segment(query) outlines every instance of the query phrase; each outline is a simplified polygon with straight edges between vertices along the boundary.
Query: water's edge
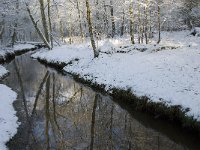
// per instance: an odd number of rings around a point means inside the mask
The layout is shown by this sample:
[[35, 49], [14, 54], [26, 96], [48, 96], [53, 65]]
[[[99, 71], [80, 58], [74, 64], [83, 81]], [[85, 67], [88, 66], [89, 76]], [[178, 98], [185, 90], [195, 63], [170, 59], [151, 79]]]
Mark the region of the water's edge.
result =
[[34, 48], [23, 49], [18, 51], [14, 51], [13, 53], [8, 53], [10, 52], [6, 53], [6, 55], [4, 57], [0, 58], [0, 64], [3, 64], [8, 63], [15, 59], [16, 56], [19, 56], [29, 52], [32, 51], [38, 50], [38, 49], [46, 47], [44, 45], [36, 44]]
[[180, 127], [199, 136], [200, 136], [200, 122], [199, 122], [195, 119], [186, 115], [187, 110], [182, 109], [182, 107], [178, 105], [176, 106], [168, 106], [164, 103], [160, 102], [160, 103], [153, 102], [147, 97], [146, 96], [142, 97], [138, 97], [131, 92], [131, 90], [124, 90], [116, 88], [109, 90], [113, 92], [111, 93], [106, 91], [105, 89], [105, 85], [101, 85], [97, 83], [95, 83], [89, 80], [86, 80], [79, 75], [80, 74], [75, 74], [68, 72], [64, 71], [63, 68], [68, 64], [62, 63], [60, 64], [56, 62], [48, 62], [47, 60], [43, 59], [37, 58], [38, 61], [43, 64], [51, 67], [61, 72], [66, 75], [71, 75], [77, 81], [87, 85], [98, 91], [106, 93], [111, 96], [119, 102], [128, 103], [126, 104], [131, 105], [134, 110], [147, 113], [151, 115], [153, 117], [157, 119], [164, 120], [174, 124], [176, 124]]
[[[200, 147], [198, 140], [200, 139], [198, 134], [194, 128], [184, 128], [180, 128], [182, 124], [180, 122], [177, 126], [177, 120], [169, 120], [165, 122], [166, 116], [162, 115], [157, 115], [154, 113], [149, 114], [150, 110], [146, 111], [144, 106], [145, 97], [139, 104], [138, 101], [139, 99], [127, 91], [122, 91], [118, 89], [114, 89], [113, 94], [106, 93], [103, 86], [98, 85], [82, 79], [77, 75], [71, 75], [68, 73], [63, 71], [61, 67], [53, 63], [55, 69], [51, 69], [57, 74], [60, 74], [61, 76], [69, 78], [78, 84], [90, 88], [91, 86], [91, 90], [102, 95], [106, 95], [108, 94], [113, 97], [111, 100], [125, 110], [139, 122], [143, 125], [148, 129], [152, 129], [161, 134], [163, 134], [176, 143], [185, 146], [190, 149], [199, 149]], [[30, 127], [29, 126], [26, 121], [26, 117], [22, 109], [23, 108], [23, 104], [21, 99], [21, 95], [18, 95], [18, 100], [13, 103], [14, 107], [17, 112], [17, 116], [22, 125], [19, 127], [17, 135], [11, 140], [7, 144], [10, 150], [14, 150], [18, 149], [20, 150], [30, 148], [28, 147], [24, 147], [30, 139], [26, 138], [29, 133], [25, 133], [25, 129]], [[24, 59], [31, 56], [29, 54], [25, 54], [24, 56], [19, 56], [19, 60]], [[45, 66], [49, 69], [47, 63], [42, 63], [41, 66]], [[28, 64], [26, 67], [33, 69], [29, 67], [31, 63], [25, 60]], [[37, 62], [37, 59], [32, 62]], [[16, 76], [12, 73], [11, 74], [12, 76]], [[14, 60], [10, 63], [12, 63], [16, 60]], [[4, 80], [9, 80], [8, 78]], [[12, 69], [14, 68], [9, 68]]]

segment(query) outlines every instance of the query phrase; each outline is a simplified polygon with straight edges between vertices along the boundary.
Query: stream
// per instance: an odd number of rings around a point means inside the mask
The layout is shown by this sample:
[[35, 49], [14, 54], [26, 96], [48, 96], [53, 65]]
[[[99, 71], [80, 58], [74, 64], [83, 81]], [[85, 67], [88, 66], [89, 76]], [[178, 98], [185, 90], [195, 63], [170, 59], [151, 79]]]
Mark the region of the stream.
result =
[[192, 133], [184, 130], [171, 123], [165, 121], [157, 120], [147, 114], [142, 113], [132, 110], [131, 107], [124, 103], [113, 100], [112, 97], [94, 90], [93, 89], [74, 80], [72, 76], [64, 74], [46, 66], [31, 58], [31, 52], [17, 57], [8, 64], [4, 65], [11, 74], [1, 82], [10, 87], [16, 92], [18, 93], [18, 97], [14, 104], [20, 124], [17, 134], [7, 144], [10, 150], [43, 150], [47, 149], [56, 150], [69, 150], [73, 149], [78, 150], [91, 149], [99, 149], [104, 150], [109, 149], [124, 150], [128, 150], [132, 149], [137, 150], [175, 150], [200, 149], [200, 139]]

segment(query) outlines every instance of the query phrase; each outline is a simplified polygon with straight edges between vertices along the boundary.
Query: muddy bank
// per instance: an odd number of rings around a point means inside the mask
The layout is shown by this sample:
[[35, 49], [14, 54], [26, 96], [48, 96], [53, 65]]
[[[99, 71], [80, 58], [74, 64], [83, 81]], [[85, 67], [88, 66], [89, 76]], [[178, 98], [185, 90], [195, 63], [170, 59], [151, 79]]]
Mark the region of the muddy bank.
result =
[[148, 113], [150, 115], [154, 118], [160, 120], [166, 120], [174, 124], [176, 124], [180, 127], [187, 130], [200, 136], [200, 124], [197, 120], [192, 117], [189, 117], [185, 114], [190, 110], [188, 109], [183, 109], [180, 105], [168, 106], [163, 102], [157, 103], [153, 102], [147, 97], [138, 97], [134, 95], [131, 91], [131, 89], [127, 90], [124, 90], [115, 88], [108, 90], [112, 92], [109, 92], [105, 90], [105, 85], [100, 85], [102, 84], [95, 83], [89, 80], [86, 80], [81, 77], [77, 74], [73, 74], [69, 72], [66, 72], [62, 69], [68, 64], [62, 63], [53, 62], [49, 62], [46, 60], [42, 60], [38, 58], [37, 60], [41, 63], [49, 66], [61, 71], [63, 73], [72, 75], [75, 80], [84, 84], [86, 84], [98, 91], [105, 92], [111, 96], [116, 100], [120, 102], [126, 103], [132, 106], [132, 110], [133, 109], [137, 111]]

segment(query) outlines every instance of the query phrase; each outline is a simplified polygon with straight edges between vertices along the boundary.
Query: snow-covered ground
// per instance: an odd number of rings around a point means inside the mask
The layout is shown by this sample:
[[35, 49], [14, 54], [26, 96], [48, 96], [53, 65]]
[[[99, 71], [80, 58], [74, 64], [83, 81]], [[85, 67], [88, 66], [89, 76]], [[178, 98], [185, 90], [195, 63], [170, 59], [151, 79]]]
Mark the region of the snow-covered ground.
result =
[[6, 61], [8, 54], [10, 56], [11, 55], [15, 55], [15, 53], [23, 51], [28, 49], [32, 49], [36, 47], [35, 46], [31, 44], [18, 44], [16, 45], [12, 48], [6, 48], [8, 47], [4, 48], [6, 47], [0, 47], [0, 61]]
[[98, 44], [101, 52], [99, 57], [94, 59], [91, 47], [89, 44], [82, 44], [81, 46], [75, 45], [58, 47], [51, 51], [43, 50], [33, 55], [34, 58], [39, 58], [51, 62], [67, 63], [73, 60], [80, 59], [65, 67], [64, 70], [71, 73], [78, 74], [83, 78], [99, 84], [106, 84], [106, 91], [113, 92], [110, 90], [114, 87], [122, 89], [131, 89], [133, 93], [138, 96], [147, 96], [154, 102], [163, 102], [170, 106], [175, 105], [181, 105], [184, 109], [189, 108], [190, 110], [187, 114], [188, 116], [192, 116], [200, 122], [200, 46], [200, 37], [189, 36], [189, 31], [183, 31], [179, 32], [162, 32], [162, 41], [159, 45], [155, 45], [155, 41], [147, 45], [137, 45], [131, 46], [129, 38], [126, 38], [100, 41]]
[[13, 107], [13, 103], [16, 99], [17, 96], [16, 93], [11, 90], [11, 89], [4, 85], [0, 84], [0, 92], [1, 90], [0, 99], [0, 104], [1, 102], [0, 109], [0, 149], [3, 150], [7, 149], [5, 144], [17, 133], [18, 124], [17, 120], [19, 119], [16, 116], [16, 112]]
[[31, 44], [18, 44], [13, 46], [15, 47], [13, 49], [15, 52], [18, 51], [29, 49], [31, 49], [35, 48], [35, 46]]
[[[6, 85], [0, 84], [0, 150], [5, 150], [7, 149], [6, 144], [17, 132], [17, 129], [19, 124], [18, 119], [16, 115], [16, 111], [14, 110], [13, 103], [16, 99], [17, 98], [17, 94], [8, 87]], [[19, 45], [15, 45], [14, 48], [6, 48], [0, 47], [0, 62], [4, 61], [6, 60], [8, 56], [14, 56], [16, 52], [20, 52], [28, 49], [32, 49], [36, 47], [35, 46], [30, 44], [17, 44]], [[0, 81], [8, 72], [1, 64], [0, 67]]]
[[0, 79], [8, 73], [8, 72], [4, 67], [0, 65]]
[[17, 133], [18, 124], [19, 125], [17, 121], [18, 119], [16, 116], [16, 111], [14, 110], [13, 103], [16, 99], [17, 96], [16, 93], [6, 86], [1, 84], [0, 85], [0, 104], [1, 102], [0, 109], [0, 148], [1, 150], [5, 150], [7, 149], [5, 144]]

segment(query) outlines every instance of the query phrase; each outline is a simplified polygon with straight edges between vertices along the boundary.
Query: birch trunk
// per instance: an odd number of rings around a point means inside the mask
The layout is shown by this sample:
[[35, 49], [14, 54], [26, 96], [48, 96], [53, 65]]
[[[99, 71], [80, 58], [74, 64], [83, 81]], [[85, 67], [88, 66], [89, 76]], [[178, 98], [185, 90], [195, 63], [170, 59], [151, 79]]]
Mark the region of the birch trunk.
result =
[[87, 15], [87, 19], [88, 23], [89, 31], [91, 42], [92, 47], [94, 52], [94, 58], [98, 57], [99, 55], [99, 51], [97, 50], [94, 38], [93, 30], [91, 16], [91, 12], [90, 7], [89, 0], [84, 0], [86, 1]]

